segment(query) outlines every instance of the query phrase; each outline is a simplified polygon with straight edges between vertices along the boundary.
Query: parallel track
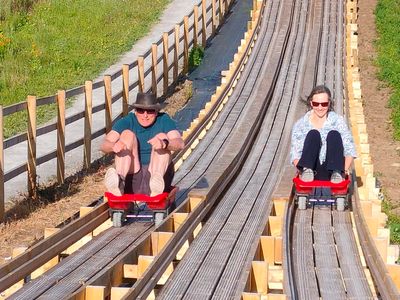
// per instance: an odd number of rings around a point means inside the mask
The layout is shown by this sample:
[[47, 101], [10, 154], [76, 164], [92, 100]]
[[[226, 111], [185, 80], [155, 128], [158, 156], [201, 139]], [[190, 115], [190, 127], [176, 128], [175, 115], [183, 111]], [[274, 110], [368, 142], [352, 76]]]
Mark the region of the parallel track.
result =
[[[144, 299], [156, 288], [159, 297], [165, 299], [185, 298], [190, 299], [221, 299], [240, 298], [245, 287], [247, 272], [256, 249], [255, 242], [263, 232], [272, 207], [271, 196], [288, 164], [288, 149], [292, 124], [304, 110], [299, 99], [304, 97], [316, 83], [324, 83], [332, 87], [337, 109], [341, 113], [343, 105], [343, 0], [332, 1], [314, 0], [270, 0], [262, 10], [262, 19], [257, 34], [258, 38], [241, 76], [228, 102], [211, 129], [177, 172], [174, 180], [180, 189], [177, 199], [178, 211], [189, 205], [191, 197], [203, 199], [197, 210], [192, 211], [157, 256], [140, 279], [125, 281], [129, 288], [125, 299]], [[301, 211], [296, 211], [292, 204], [288, 213], [286, 243], [285, 266], [290, 266], [285, 272], [286, 277], [285, 291], [290, 298], [370, 298], [374, 296], [368, 284], [360, 260], [349, 212], [339, 213], [329, 208]], [[113, 275], [121, 271], [122, 264], [135, 262], [135, 258], [142, 249], [150, 247], [148, 240], [154, 228], [147, 224], [132, 224], [119, 229], [110, 228], [45, 274], [27, 284], [9, 299], [56, 298], [78, 298], [83, 294], [87, 285], [104, 286], [108, 289], [116, 284]], [[198, 224], [204, 224], [202, 229], [163, 287], [156, 284], [171, 263], [176, 264], [176, 255], [184, 243], [189, 240]], [[0, 268], [0, 285], [7, 286], [6, 280], [12, 280], [9, 266]], [[169, 227], [170, 217], [157, 230]], [[30, 265], [27, 257], [24, 265]]]

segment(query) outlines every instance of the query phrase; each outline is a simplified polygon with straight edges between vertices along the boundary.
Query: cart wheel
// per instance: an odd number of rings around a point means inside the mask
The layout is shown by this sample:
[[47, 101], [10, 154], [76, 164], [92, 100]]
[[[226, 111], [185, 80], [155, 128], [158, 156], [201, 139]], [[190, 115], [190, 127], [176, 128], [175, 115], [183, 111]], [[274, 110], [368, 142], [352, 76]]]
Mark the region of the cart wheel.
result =
[[298, 199], [298, 209], [301, 210], [305, 210], [306, 208], [307, 202], [307, 198], [304, 196], [299, 196]]
[[345, 207], [345, 198], [340, 197], [339, 199], [338, 197], [336, 201], [337, 211], [344, 211]]
[[164, 219], [164, 213], [160, 212], [156, 212], [154, 216], [155, 226], [158, 226]]
[[114, 212], [112, 219], [113, 223], [113, 226], [118, 228], [121, 227], [122, 227], [122, 221], [123, 213], [121, 212]]

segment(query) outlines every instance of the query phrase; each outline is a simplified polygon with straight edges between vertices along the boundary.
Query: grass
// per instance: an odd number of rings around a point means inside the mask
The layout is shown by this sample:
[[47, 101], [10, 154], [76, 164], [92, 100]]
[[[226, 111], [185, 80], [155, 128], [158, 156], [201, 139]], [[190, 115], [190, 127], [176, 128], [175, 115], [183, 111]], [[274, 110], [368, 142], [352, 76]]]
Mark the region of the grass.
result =
[[[377, 63], [380, 69], [379, 74], [379, 78], [387, 83], [391, 88], [393, 92], [389, 100], [389, 106], [392, 110], [391, 118], [394, 130], [394, 138], [400, 141], [400, 36], [398, 29], [400, 26], [400, 0], [379, 0], [375, 11], [376, 19], [376, 24], [379, 38], [376, 42], [378, 53]], [[390, 229], [390, 235], [391, 243], [400, 244], [400, 216], [393, 213], [393, 205], [391, 200], [385, 194], [385, 199], [383, 203], [383, 211], [388, 215], [388, 226]]]
[[[5, 106], [24, 101], [27, 95], [35, 95], [39, 97], [54, 94], [60, 89], [66, 89], [83, 84], [85, 80], [92, 79], [103, 70], [116, 61], [121, 54], [131, 49], [132, 44], [147, 33], [150, 27], [159, 17], [169, 0], [155, 0], [151, 1], [141, 0], [65, 0], [61, 1], [51, 0], [0, 0], [0, 104]], [[26, 116], [23, 114], [5, 118], [5, 137], [9, 136], [17, 132], [26, 130]], [[39, 122], [44, 122], [54, 115], [54, 109], [50, 108], [39, 109], [38, 116]]]
[[382, 210], [388, 217], [387, 226], [389, 227], [390, 231], [390, 241], [393, 245], [394, 244], [400, 245], [400, 216], [397, 215], [392, 212], [393, 208], [394, 208], [391, 201], [387, 198], [386, 194], [385, 197], [382, 203]]
[[379, 76], [381, 80], [387, 82], [392, 89], [393, 93], [389, 101], [389, 105], [392, 110], [392, 123], [394, 127], [394, 138], [400, 141], [400, 35], [398, 29], [400, 26], [400, 0], [379, 0], [375, 11], [377, 28], [379, 39], [377, 40], [378, 56], [377, 62], [380, 68]]

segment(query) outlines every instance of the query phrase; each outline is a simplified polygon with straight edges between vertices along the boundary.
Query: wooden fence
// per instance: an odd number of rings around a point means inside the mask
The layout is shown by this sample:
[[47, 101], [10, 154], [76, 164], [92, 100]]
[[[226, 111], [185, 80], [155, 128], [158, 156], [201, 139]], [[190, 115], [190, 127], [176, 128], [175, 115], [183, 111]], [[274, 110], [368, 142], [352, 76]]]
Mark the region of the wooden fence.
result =
[[[103, 79], [96, 82], [86, 81], [84, 85], [68, 90], [60, 90], [56, 95], [40, 98], [30, 95], [26, 101], [6, 107], [0, 107], [0, 221], [4, 220], [5, 206], [5, 183], [26, 171], [28, 192], [30, 196], [36, 196], [37, 188], [37, 166], [54, 159], [57, 159], [57, 180], [59, 184], [63, 184], [65, 177], [65, 153], [83, 145], [83, 168], [89, 168], [92, 161], [92, 140], [101, 136], [110, 130], [113, 122], [112, 104], [122, 100], [122, 106], [117, 118], [127, 114], [129, 110], [129, 93], [135, 91], [160, 93], [165, 94], [169, 86], [175, 82], [180, 74], [187, 74], [189, 65], [189, 53], [191, 48], [197, 46], [201, 37], [201, 44], [205, 46], [207, 39], [213, 36], [218, 28], [223, 22], [225, 14], [228, 12], [233, 0], [203, 0], [194, 6], [193, 11], [169, 31], [163, 33], [162, 37], [145, 53], [130, 64], [124, 64], [121, 69], [111, 75], [105, 75]], [[3, 118], [22, 111], [27, 111], [28, 115], [27, 131], [4, 140], [3, 135]], [[16, 167], [6, 172], [4, 166], [6, 149], [22, 143], [27, 143], [27, 160]], [[57, 108], [57, 119], [52, 123], [37, 128], [36, 122], [36, 111], [37, 107], [51, 104], [55, 104]], [[57, 146], [44, 155], [37, 157], [37, 137], [52, 132], [56, 132], [57, 138]], [[66, 145], [66, 127], [70, 124], [84, 119], [83, 137]], [[85, 106], [84, 111], [66, 117], [66, 99], [84, 95]], [[105, 126], [93, 132], [92, 123], [93, 114], [101, 111], [105, 113]], [[93, 107], [93, 90], [104, 89], [104, 103]], [[111, 83], [116, 80], [122, 80], [122, 90], [113, 94]], [[137, 70], [137, 80], [130, 81], [129, 75]]]

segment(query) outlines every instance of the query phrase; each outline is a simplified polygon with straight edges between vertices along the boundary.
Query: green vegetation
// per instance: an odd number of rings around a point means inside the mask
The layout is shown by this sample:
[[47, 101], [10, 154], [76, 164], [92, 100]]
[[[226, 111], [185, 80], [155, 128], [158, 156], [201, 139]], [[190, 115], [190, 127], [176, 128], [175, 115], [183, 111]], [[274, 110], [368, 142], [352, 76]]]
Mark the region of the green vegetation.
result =
[[377, 28], [379, 38], [377, 42], [378, 50], [378, 59], [377, 61], [380, 68], [379, 79], [386, 81], [393, 90], [393, 94], [390, 99], [389, 104], [392, 110], [392, 122], [395, 130], [394, 135], [395, 139], [400, 140], [400, 36], [399, 32], [400, 22], [400, 0], [379, 0], [375, 11]]
[[200, 65], [204, 56], [204, 48], [201, 46], [197, 46], [192, 48], [189, 54], [189, 71], [191, 71]]
[[384, 202], [383, 200], [382, 205], [382, 209], [384, 213], [388, 216], [388, 220], [387, 225], [390, 229], [390, 240], [392, 244], [395, 244], [400, 245], [400, 217], [391, 211], [394, 209], [393, 204], [392, 206], [390, 199], [389, 200], [385, 194]]
[[[134, 42], [147, 33], [150, 27], [159, 17], [169, 0], [155, 0], [151, 1], [141, 0], [65, 0], [61, 1], [51, 0], [0, 0], [0, 104], [5, 106], [24, 101], [29, 94], [39, 97], [54, 94], [60, 89], [66, 89], [83, 84], [85, 80], [91, 79], [117, 60], [118, 56], [129, 50]], [[5, 136], [9, 136], [19, 131], [26, 130], [25, 116], [15, 115], [5, 119]], [[52, 113], [50, 108], [39, 109], [39, 122], [47, 121]]]

